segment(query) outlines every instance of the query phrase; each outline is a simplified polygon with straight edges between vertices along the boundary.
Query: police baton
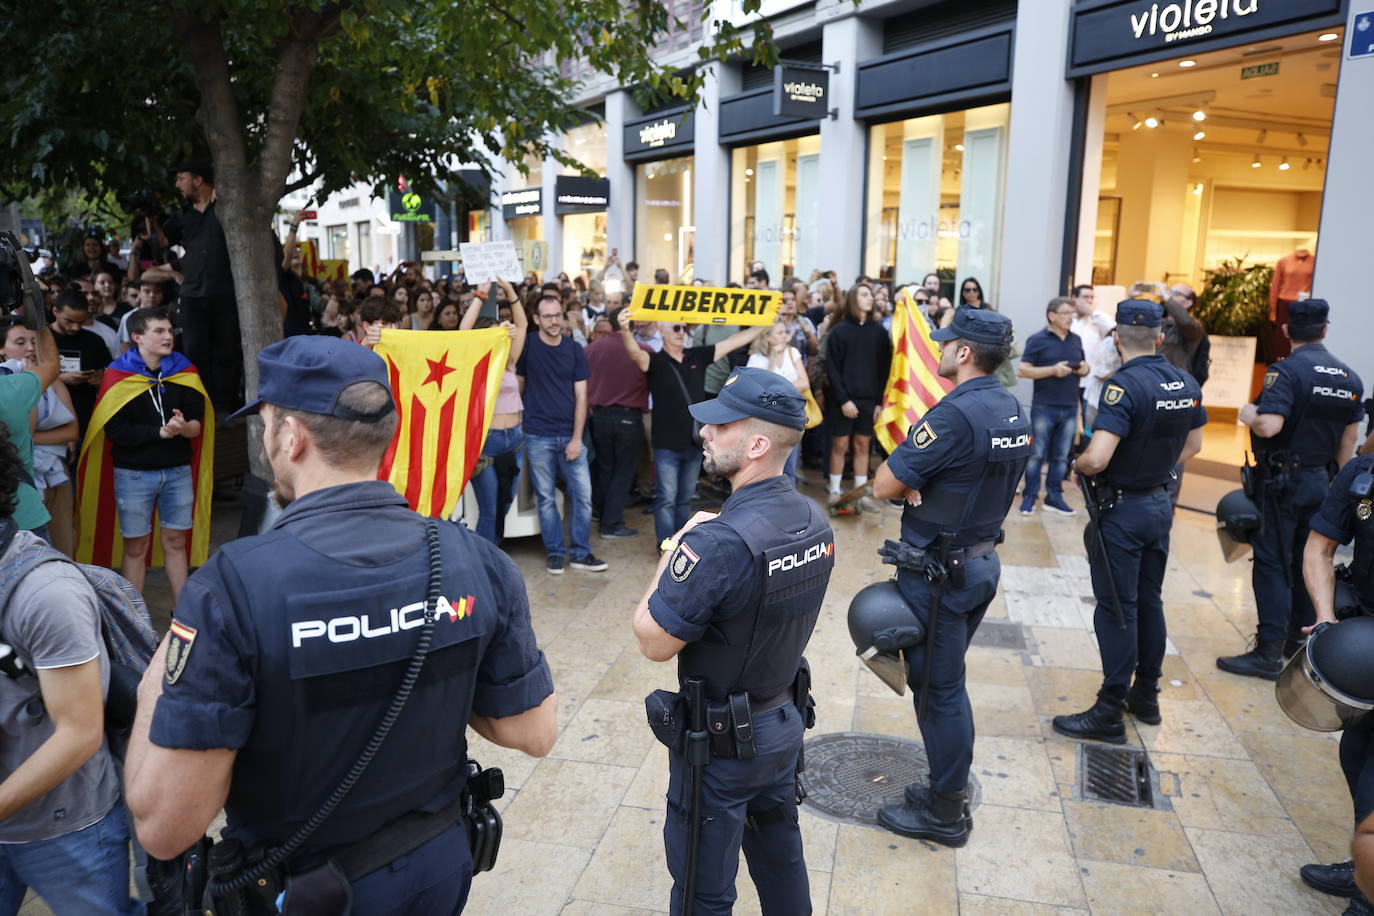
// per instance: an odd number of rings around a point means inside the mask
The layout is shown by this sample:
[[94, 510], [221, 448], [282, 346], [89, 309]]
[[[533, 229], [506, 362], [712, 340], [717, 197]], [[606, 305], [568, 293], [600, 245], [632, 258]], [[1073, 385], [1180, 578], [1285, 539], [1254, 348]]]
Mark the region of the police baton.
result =
[[1085, 545], [1090, 561], [1094, 548], [1101, 558], [1101, 568], [1111, 601], [1111, 606], [1119, 629], [1123, 630], [1127, 628], [1101, 530], [1099, 504], [1097, 498], [1097, 484], [1080, 471], [1075, 471], [1075, 477], [1084, 500], [1088, 516], [1091, 535], [1085, 529]]
[[689, 768], [691, 797], [688, 815], [689, 825], [687, 868], [684, 883], [682, 916], [693, 916], [695, 906], [695, 886], [697, 877], [702, 815], [701, 800], [704, 769], [709, 759], [709, 741], [704, 677], [692, 676], [685, 680], [687, 698], [688, 728], [684, 758]]
[[934, 656], [934, 649], [943, 598], [948, 587], [949, 573], [949, 555], [956, 532], [942, 531], [938, 539], [938, 559], [934, 561], [927, 559], [923, 571], [930, 586], [931, 608], [925, 636], [924, 661], [920, 687], [920, 694], [917, 698], [917, 721], [924, 721], [928, 710], [928, 700]]

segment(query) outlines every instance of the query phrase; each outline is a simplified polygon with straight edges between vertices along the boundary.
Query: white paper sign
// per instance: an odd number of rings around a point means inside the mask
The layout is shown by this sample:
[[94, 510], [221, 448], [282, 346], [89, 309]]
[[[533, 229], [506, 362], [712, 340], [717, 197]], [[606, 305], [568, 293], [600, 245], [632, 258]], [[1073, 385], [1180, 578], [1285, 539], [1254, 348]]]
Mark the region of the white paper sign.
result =
[[519, 282], [524, 276], [514, 243], [510, 240], [475, 243], [459, 243], [466, 281], [472, 285], [487, 283], [497, 279]]
[[1210, 362], [1208, 379], [1204, 386], [1203, 404], [1207, 407], [1239, 408], [1250, 401], [1250, 392], [1253, 379], [1256, 338], [1210, 335]]
[[81, 364], [81, 358], [79, 352], [72, 354], [60, 354], [59, 359], [59, 371], [64, 374], [78, 372], [82, 371]]

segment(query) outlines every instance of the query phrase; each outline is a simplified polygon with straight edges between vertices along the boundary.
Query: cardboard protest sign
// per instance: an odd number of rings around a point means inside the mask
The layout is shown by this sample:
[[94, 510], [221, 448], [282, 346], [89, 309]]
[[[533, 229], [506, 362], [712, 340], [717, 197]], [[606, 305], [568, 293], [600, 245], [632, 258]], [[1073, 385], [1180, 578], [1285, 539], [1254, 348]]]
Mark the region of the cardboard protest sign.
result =
[[523, 273], [513, 240], [476, 243], [460, 243], [463, 270], [467, 283], [476, 285], [500, 279], [516, 282], [523, 280]]
[[646, 284], [638, 283], [635, 287], [630, 305], [634, 321], [670, 321], [687, 323], [756, 326], [769, 326], [774, 323], [783, 296], [777, 291]]

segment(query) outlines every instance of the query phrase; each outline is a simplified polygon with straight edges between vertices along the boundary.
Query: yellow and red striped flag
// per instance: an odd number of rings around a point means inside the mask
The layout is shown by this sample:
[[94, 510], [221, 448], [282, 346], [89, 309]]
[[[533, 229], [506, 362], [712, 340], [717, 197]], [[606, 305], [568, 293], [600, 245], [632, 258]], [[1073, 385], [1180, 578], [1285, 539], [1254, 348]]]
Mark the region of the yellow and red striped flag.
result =
[[905, 439], [920, 417], [954, 387], [954, 383], [938, 375], [940, 356], [938, 344], [931, 339], [929, 323], [913, 300], [910, 287], [905, 287], [897, 295], [892, 322], [893, 358], [875, 433], [883, 447], [890, 453]]
[[398, 429], [382, 460], [377, 478], [390, 482], [416, 512], [433, 518], [450, 516], [478, 460], [487, 435], [510, 348], [510, 339], [504, 327], [467, 331], [431, 331], [383, 330], [375, 352], [385, 360], [399, 415]]

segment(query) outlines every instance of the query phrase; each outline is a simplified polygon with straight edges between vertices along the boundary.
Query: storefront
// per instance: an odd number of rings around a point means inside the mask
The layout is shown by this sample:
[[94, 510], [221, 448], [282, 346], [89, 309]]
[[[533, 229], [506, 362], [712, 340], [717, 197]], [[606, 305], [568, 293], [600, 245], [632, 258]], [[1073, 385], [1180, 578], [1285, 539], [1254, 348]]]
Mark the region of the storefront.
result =
[[[1008, 137], [1013, 11], [975, 29], [912, 45], [859, 65], [856, 116], [869, 121], [866, 187], [864, 273], [893, 284], [919, 283], [926, 273], [938, 273], [944, 295], [956, 302], [956, 285], [966, 278], [976, 278], [988, 297], [998, 284]], [[894, 37], [903, 24], [894, 23]]]
[[596, 174], [595, 178], [566, 166], [562, 166], [562, 173], [555, 178], [554, 214], [562, 220], [562, 269], [570, 275], [582, 274], [588, 276], [604, 268], [607, 254], [606, 212], [610, 204], [609, 183], [606, 179], [606, 129], [603, 124], [593, 122], [572, 129], [564, 133], [563, 150]]
[[1288, 344], [1280, 331], [1289, 301], [1312, 294], [1314, 266], [1321, 260], [1319, 231], [1344, 33], [1343, 0], [1197, 0], [1168, 3], [1116, 0], [1081, 4], [1073, 10], [1069, 77], [1093, 77], [1081, 141], [1082, 194], [1067, 244], [1076, 281], [1094, 284], [1099, 302], [1118, 302], [1138, 283], [1155, 296], [1182, 282], [1194, 288], [1213, 343], [1210, 376], [1204, 395], [1213, 420], [1206, 431], [1201, 462], [1229, 479], [1249, 446], [1247, 431], [1234, 423], [1234, 412], [1257, 391], [1255, 366], [1286, 354]]
[[[828, 269], [821, 244], [822, 206], [819, 121], [829, 110], [828, 71], [816, 67], [786, 65], [764, 73], [767, 84], [721, 100], [719, 134], [721, 143], [731, 147], [729, 278], [742, 283], [752, 263], [761, 262], [775, 285], [791, 275], [806, 278], [814, 268]], [[778, 105], [793, 97], [801, 100], [802, 117], [790, 115]]]
[[667, 269], [672, 282], [690, 282], [694, 274], [693, 167], [694, 113], [686, 107], [677, 107], [624, 124], [624, 160], [634, 165], [635, 182], [634, 217], [635, 258], [640, 264], [641, 276], [651, 279], [656, 269]]

